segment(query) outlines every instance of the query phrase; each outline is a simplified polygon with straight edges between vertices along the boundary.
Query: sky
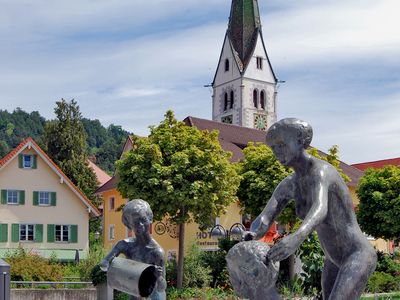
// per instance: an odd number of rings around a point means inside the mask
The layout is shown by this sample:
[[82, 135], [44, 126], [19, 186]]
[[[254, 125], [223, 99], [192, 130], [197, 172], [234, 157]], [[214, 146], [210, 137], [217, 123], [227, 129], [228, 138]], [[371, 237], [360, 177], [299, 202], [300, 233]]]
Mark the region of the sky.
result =
[[[99, 119], [103, 125], [116, 124], [138, 135], [148, 135], [148, 125], [157, 125], [169, 108], [182, 120], [188, 116], [211, 119], [211, 89], [206, 87], [213, 79], [227, 26], [231, 0], [67, 0], [0, 0], [0, 109], [11, 111], [18, 107], [28, 112], [37, 111], [47, 119], [54, 119], [55, 102], [62, 98], [77, 100], [84, 118]], [[348, 164], [396, 157], [400, 156], [400, 36], [400, 0], [287, 0], [283, 1], [259, 0], [263, 34], [268, 54], [276, 76], [285, 82], [279, 86], [277, 112], [278, 118], [295, 117], [308, 121], [314, 128], [313, 146], [325, 152], [333, 145], [339, 145], [339, 158]]]

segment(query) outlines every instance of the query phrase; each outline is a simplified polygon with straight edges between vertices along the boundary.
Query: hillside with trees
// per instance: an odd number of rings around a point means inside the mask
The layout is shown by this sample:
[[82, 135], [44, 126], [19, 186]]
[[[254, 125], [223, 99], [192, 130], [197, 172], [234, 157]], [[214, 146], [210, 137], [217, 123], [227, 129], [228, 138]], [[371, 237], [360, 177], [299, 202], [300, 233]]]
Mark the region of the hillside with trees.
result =
[[[112, 124], [105, 128], [98, 119], [94, 120], [82, 118], [82, 122], [86, 133], [86, 142], [88, 149], [85, 149], [91, 159], [100, 167], [111, 174], [115, 170], [114, 161], [118, 160], [127, 137], [130, 133], [119, 126]], [[12, 113], [5, 110], [0, 110], [0, 159], [14, 148], [24, 139], [30, 136], [36, 140], [40, 146], [43, 146], [43, 137], [46, 124], [50, 122], [40, 115], [39, 111], [34, 111], [29, 113], [24, 111], [20, 108], [16, 108]]]

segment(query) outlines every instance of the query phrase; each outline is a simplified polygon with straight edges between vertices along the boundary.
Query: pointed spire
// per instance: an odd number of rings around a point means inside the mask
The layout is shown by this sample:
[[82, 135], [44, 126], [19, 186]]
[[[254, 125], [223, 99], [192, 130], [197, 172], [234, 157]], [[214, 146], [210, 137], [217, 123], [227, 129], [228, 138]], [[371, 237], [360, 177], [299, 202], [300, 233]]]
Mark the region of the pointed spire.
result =
[[261, 28], [261, 24], [258, 5], [258, 0], [232, 0], [231, 10], [228, 28], [228, 35], [234, 49], [237, 53], [237, 55], [241, 62], [241, 65], [245, 68], [255, 47], [258, 32]]

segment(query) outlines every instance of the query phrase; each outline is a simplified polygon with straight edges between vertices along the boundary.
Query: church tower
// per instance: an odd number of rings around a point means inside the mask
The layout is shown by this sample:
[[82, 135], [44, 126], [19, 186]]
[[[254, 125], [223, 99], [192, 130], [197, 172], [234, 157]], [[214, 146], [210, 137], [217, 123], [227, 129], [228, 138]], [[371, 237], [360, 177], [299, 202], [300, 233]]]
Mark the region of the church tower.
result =
[[229, 22], [217, 68], [212, 85], [213, 89], [213, 120], [261, 130], [265, 130], [276, 121], [276, 110], [277, 80], [267, 55], [261, 29], [260, 15], [257, 0], [232, 0]]

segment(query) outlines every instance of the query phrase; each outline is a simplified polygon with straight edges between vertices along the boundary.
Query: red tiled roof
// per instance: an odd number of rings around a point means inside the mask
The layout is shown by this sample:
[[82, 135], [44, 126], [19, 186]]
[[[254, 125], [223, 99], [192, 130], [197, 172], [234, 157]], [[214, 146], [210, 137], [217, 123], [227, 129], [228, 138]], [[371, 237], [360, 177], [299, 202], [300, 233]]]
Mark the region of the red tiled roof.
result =
[[99, 211], [83, 193], [82, 191], [75, 186], [72, 182], [61, 170], [48, 156], [36, 143], [31, 137], [29, 137], [23, 141], [15, 148], [0, 161], [0, 170], [10, 161], [14, 158], [30, 144], [34, 150], [52, 167], [53, 167], [58, 174], [65, 180], [70, 187], [72, 189], [76, 192], [81, 199], [87, 206], [91, 208], [91, 212], [96, 216], [100, 215]]
[[115, 173], [115, 174], [111, 179], [101, 186], [95, 191], [95, 194], [99, 194], [105, 191], [111, 190], [116, 188], [119, 180], [119, 177], [117, 173]]
[[[206, 130], [210, 131], [215, 130], [219, 130], [219, 140], [221, 145], [224, 150], [232, 152], [232, 161], [236, 162], [243, 158], [242, 150], [246, 147], [249, 142], [260, 142], [264, 143], [266, 139], [266, 132], [250, 128], [203, 119], [193, 117], [189, 116], [183, 120], [189, 126], [194, 126], [201, 130]], [[345, 174], [350, 178], [350, 182], [346, 184], [353, 187], [357, 186], [359, 180], [363, 174], [363, 172], [341, 161], [340, 162], [340, 167]], [[327, 154], [318, 150], [321, 155], [326, 156]]]
[[109, 175], [103, 170], [94, 163], [89, 159], [88, 160], [89, 167], [94, 171], [98, 184], [99, 187], [111, 179], [111, 176]]
[[375, 168], [377, 169], [382, 168], [389, 165], [398, 166], [400, 166], [400, 157], [398, 158], [396, 158], [381, 160], [376, 161], [352, 164], [352, 166], [358, 169], [363, 171], [369, 168]]

